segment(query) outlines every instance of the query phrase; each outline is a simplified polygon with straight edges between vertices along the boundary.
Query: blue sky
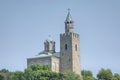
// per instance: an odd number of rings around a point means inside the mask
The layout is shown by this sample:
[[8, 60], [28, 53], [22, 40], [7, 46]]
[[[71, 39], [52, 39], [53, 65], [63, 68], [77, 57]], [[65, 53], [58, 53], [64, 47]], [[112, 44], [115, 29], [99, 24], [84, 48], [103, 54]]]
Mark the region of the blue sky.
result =
[[81, 61], [81, 65], [82, 69], [90, 70], [95, 74], [102, 68], [110, 68], [113, 72], [120, 73], [120, 19], [120, 0], [0, 0], [0, 69], [5, 68], [6, 68], [12, 71], [21, 70], [23, 71], [26, 67], [26, 58], [34, 56], [44, 49], [44, 45], [43, 42], [47, 39], [48, 35], [52, 35], [51, 36], [56, 42], [56, 51], [59, 52], [59, 42], [59, 34], [64, 32], [64, 22], [67, 15], [67, 9], [70, 8], [72, 17], [75, 23], [74, 24], [75, 32], [79, 34], [80, 34], [81, 39], [80, 37]]

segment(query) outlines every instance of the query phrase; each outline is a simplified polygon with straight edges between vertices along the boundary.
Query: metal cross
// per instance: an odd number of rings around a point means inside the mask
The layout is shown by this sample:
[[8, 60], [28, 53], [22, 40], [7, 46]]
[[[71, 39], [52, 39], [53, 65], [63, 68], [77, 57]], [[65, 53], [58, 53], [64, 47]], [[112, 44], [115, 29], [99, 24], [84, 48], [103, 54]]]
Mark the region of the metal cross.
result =
[[68, 12], [70, 12], [70, 8], [68, 8]]

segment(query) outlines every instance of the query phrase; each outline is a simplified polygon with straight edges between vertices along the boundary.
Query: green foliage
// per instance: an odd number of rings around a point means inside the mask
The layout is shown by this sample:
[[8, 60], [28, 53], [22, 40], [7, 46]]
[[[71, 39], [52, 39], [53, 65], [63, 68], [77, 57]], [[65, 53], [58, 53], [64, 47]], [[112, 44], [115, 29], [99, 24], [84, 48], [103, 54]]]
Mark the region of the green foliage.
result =
[[[0, 70], [0, 80], [81, 80], [80, 76], [74, 73], [75, 72], [60, 73], [52, 72], [50, 66], [44, 65], [31, 65], [31, 66], [25, 69], [24, 72], [19, 71], [11, 72], [6, 69], [4, 69]], [[110, 69], [103, 69], [103, 68], [98, 72], [97, 76], [98, 80], [120, 80], [120, 74], [116, 73], [113, 75]], [[96, 80], [93, 76], [92, 72], [88, 70], [82, 70], [82, 74], [83, 80]]]
[[112, 80], [113, 75], [110, 69], [103, 69], [103, 68], [98, 72], [97, 77], [99, 80]]
[[14, 73], [15, 72], [9, 72], [9, 80], [13, 80], [14, 75], [15, 77]]
[[6, 69], [2, 69], [1, 71], [0, 69], [0, 73], [6, 73], [10, 72]]
[[82, 70], [82, 76], [93, 76], [92, 72], [88, 70]]
[[7, 69], [4, 69], [0, 70], [1, 79], [0, 80], [8, 80], [9, 78], [9, 71]]
[[13, 80], [25, 80], [24, 73], [20, 71], [16, 71], [15, 73], [14, 71], [14, 75], [12, 79]]
[[4, 80], [4, 77], [1, 73], [0, 76], [0, 80]]
[[89, 76], [85, 77], [83, 77], [83, 80], [95, 80], [93, 77]]
[[31, 66], [24, 70], [26, 71], [24, 73], [26, 80], [59, 80], [60, 76], [60, 74], [55, 72], [52, 72], [49, 66], [45, 65], [33, 65]]
[[27, 80], [34, 80], [33, 77], [33, 72], [31, 68], [27, 68], [26, 70], [25, 68], [24, 75], [26, 79]]
[[26, 79], [27, 80], [80, 80], [80, 76], [72, 72], [66, 73], [60, 73], [52, 72], [49, 66], [45, 65], [33, 65], [31, 66], [26, 69], [25, 70], [24, 75]]
[[51, 71], [51, 70], [50, 66], [46, 65], [41, 65], [35, 64], [37, 65], [32, 65], [29, 67], [27, 68], [29, 68], [33, 71], [44, 70], [45, 71], [46, 70]]
[[93, 76], [92, 72], [88, 70], [82, 70], [82, 72], [83, 80], [95, 80], [95, 78]]
[[73, 72], [68, 72], [64, 74], [63, 79], [64, 80], [81, 80], [80, 76], [76, 74]]
[[120, 80], [120, 74], [116, 73], [115, 73], [112, 80]]

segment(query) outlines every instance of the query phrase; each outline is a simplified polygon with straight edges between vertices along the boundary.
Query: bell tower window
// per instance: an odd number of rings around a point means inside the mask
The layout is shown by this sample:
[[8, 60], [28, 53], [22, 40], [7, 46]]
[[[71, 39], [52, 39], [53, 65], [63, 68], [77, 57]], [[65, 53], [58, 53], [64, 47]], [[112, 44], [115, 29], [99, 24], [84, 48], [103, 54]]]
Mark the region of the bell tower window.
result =
[[67, 50], [67, 44], [65, 44], [65, 50]]

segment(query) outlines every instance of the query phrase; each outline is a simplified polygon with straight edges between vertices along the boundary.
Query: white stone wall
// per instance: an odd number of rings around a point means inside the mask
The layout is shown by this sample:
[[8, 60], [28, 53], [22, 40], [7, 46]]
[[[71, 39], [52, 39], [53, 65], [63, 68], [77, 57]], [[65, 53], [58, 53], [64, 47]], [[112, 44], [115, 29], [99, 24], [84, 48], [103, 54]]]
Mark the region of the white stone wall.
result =
[[40, 58], [28, 58], [27, 61], [27, 65], [28, 67], [33, 64], [39, 64], [46, 65], [50, 65], [51, 67], [51, 57], [42, 57], [44, 58], [38, 57]]
[[33, 64], [38, 64], [45, 65], [49, 65], [50, 66], [52, 71], [57, 72], [59, 72], [59, 58], [52, 56], [48, 56], [50, 57], [46, 57], [32, 58], [28, 58], [27, 61], [27, 67], [28, 67]]
[[59, 72], [59, 58], [53, 56], [52, 58], [51, 56], [52, 64], [52, 71], [57, 72]]

